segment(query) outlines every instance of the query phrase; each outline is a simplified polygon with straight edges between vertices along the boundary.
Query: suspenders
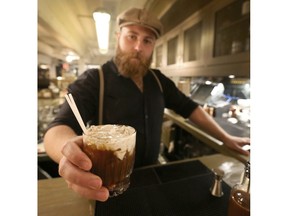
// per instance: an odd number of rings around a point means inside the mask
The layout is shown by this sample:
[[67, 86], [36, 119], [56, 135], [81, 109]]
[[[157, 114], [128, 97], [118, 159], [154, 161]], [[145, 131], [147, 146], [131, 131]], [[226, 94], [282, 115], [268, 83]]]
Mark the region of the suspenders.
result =
[[159, 86], [161, 93], [163, 93], [163, 89], [160, 81], [157, 76], [153, 70], [149, 69], [150, 72], [152, 73], [156, 80]]
[[[104, 77], [102, 68], [100, 65], [99, 72], [100, 85], [99, 96], [99, 105], [98, 124], [101, 125], [103, 124], [103, 108], [104, 92]], [[150, 72], [152, 73], [156, 80], [159, 86], [161, 92], [163, 93], [163, 89], [160, 81], [157, 76], [153, 70], [149, 69]]]

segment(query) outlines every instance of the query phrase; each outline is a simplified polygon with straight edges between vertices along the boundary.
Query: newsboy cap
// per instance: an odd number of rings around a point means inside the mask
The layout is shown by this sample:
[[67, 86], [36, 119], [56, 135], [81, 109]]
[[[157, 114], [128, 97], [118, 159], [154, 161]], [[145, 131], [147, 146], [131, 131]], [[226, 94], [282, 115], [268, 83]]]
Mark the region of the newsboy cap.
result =
[[120, 29], [125, 26], [132, 25], [139, 25], [147, 28], [151, 30], [155, 33], [157, 39], [161, 36], [162, 32], [162, 28], [163, 28], [161, 23], [156, 16], [153, 15], [148, 13], [149, 12], [144, 9], [135, 8], [131, 8], [127, 10], [126, 10], [117, 16], [117, 24]]

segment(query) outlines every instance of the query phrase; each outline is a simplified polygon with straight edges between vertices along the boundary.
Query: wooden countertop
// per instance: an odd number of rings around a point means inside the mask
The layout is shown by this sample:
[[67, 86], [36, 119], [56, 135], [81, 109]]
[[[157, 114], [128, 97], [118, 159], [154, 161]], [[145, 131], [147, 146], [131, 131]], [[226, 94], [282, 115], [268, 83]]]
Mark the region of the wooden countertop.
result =
[[51, 178], [53, 179], [38, 180], [38, 216], [94, 216], [94, 209], [95, 201], [91, 201], [83, 198], [67, 187], [67, 184], [64, 179], [60, 178]]
[[[81, 197], [68, 188], [66, 182], [61, 178], [51, 178], [53, 179], [38, 180], [38, 216], [94, 216], [95, 201], [88, 200]], [[236, 183], [240, 182], [241, 176], [244, 169], [244, 164], [234, 158], [220, 154], [216, 154], [214, 155], [207, 156], [196, 158], [190, 160], [200, 160], [204, 165], [210, 169], [219, 167], [224, 170], [225, 174], [223, 180], [231, 187]]]
[[200, 140], [220, 153], [229, 156], [233, 157], [245, 164], [249, 157], [246, 156], [238, 153], [234, 151], [223, 145], [223, 142], [219, 140], [208, 134], [196, 126], [188, 122], [188, 120], [177, 114], [171, 110], [167, 109], [165, 109], [164, 114], [164, 118], [171, 120], [180, 127], [187, 131]]

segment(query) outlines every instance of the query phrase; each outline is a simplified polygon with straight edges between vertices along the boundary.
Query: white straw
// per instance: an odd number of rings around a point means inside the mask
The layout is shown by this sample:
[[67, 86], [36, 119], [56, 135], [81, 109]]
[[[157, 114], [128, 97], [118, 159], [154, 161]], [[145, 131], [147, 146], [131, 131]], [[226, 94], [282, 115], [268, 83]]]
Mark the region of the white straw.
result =
[[84, 133], [85, 135], [86, 131], [86, 128], [79, 112], [75, 102], [71, 93], [68, 93], [65, 97], [68, 103], [76, 118]]

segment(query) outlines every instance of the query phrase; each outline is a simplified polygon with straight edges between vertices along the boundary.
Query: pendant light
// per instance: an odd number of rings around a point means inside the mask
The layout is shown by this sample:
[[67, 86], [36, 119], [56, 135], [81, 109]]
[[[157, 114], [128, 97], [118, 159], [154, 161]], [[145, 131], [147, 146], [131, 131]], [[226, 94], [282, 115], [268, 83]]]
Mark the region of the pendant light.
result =
[[111, 18], [110, 14], [106, 12], [103, 10], [97, 10], [93, 12], [93, 18], [95, 22], [96, 32], [98, 43], [99, 48], [99, 52], [102, 54], [104, 54], [108, 53], [109, 45], [109, 38], [110, 22], [110, 18]]

